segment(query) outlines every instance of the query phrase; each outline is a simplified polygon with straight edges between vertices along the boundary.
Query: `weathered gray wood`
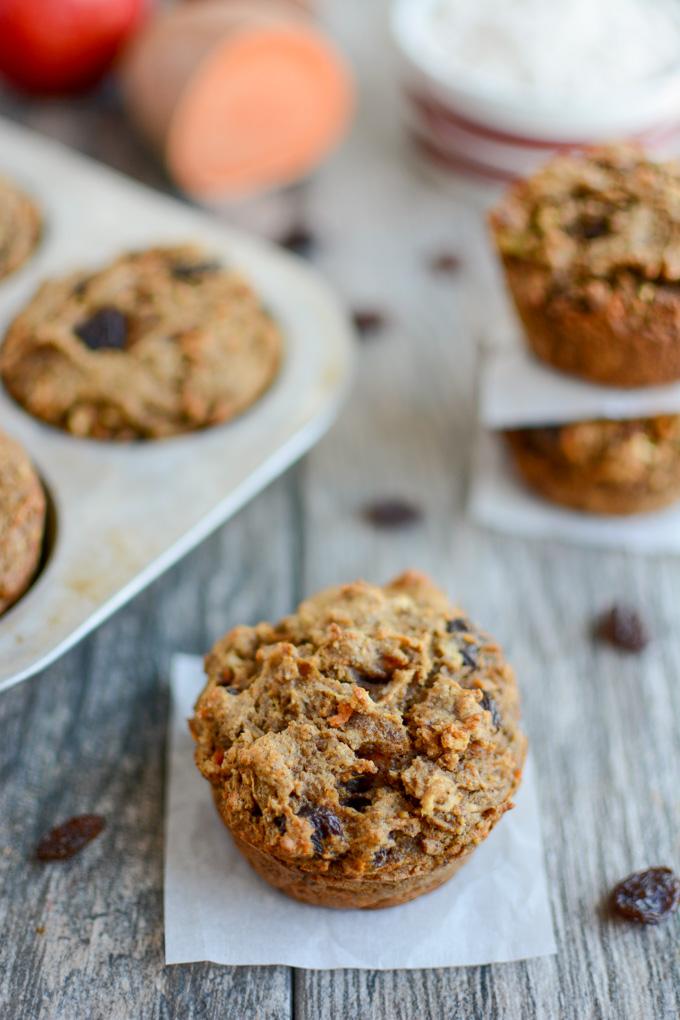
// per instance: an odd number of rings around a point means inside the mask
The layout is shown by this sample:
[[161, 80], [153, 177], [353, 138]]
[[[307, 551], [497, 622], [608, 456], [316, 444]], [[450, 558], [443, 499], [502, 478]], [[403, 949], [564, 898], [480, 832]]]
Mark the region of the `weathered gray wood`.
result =
[[[680, 866], [680, 689], [679, 685], [680, 563], [533, 543], [483, 533], [465, 521], [463, 507], [474, 420], [475, 342], [484, 340], [502, 299], [472, 193], [443, 200], [415, 174], [396, 124], [392, 75], [379, 34], [386, 3], [326, 0], [325, 13], [355, 59], [364, 88], [359, 123], [351, 138], [305, 193], [306, 210], [322, 241], [317, 261], [352, 304], [384, 308], [390, 320], [386, 331], [363, 345], [356, 387], [338, 425], [302, 465], [259, 497], [233, 521], [54, 668], [0, 698], [0, 877], [2, 883], [0, 1017], [280, 1017], [395, 1020], [469, 1017], [657, 1020], [680, 1013], [679, 920], [654, 930], [613, 923], [600, 908], [612, 882], [635, 868], [662, 862]], [[549, 879], [559, 950], [557, 958], [461, 970], [402, 972], [296, 972], [292, 983], [285, 968], [162, 967], [162, 806], [167, 699], [164, 678], [172, 650], [204, 651], [230, 624], [283, 614], [304, 592], [359, 575], [382, 581], [408, 565], [428, 570], [505, 643], [523, 687], [526, 722], [536, 759]], [[95, 103], [3, 104], [14, 115], [153, 184], [164, 178], [124, 124], [113, 96], [105, 94]], [[78, 809], [105, 812], [110, 828], [82, 857], [62, 867], [40, 868], [28, 860], [36, 839], [52, 822]], [[588, 627], [594, 614], [616, 598], [638, 603], [654, 630], [654, 642], [643, 656], [627, 658], [591, 644]], [[424, 523], [404, 532], [374, 532], [360, 520], [362, 502], [381, 495], [404, 495], [425, 509]], [[458, 278], [434, 277], [425, 269], [428, 254], [445, 247], [459, 251], [465, 263]]]

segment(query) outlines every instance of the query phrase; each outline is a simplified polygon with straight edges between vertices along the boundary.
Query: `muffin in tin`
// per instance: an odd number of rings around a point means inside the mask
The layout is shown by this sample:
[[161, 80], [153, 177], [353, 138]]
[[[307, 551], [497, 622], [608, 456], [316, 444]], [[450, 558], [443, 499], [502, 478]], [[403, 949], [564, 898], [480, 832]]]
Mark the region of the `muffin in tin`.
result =
[[19, 443], [0, 431], [0, 614], [9, 608], [26, 590], [32, 581], [40, 562], [42, 552], [46, 517], [46, 502], [44, 490], [29, 458]]
[[600, 420], [545, 427], [519, 429], [507, 432], [506, 437], [517, 470], [528, 486], [549, 501], [578, 510], [601, 514], [632, 514], [659, 509], [680, 500], [680, 415], [665, 415], [641, 419], [616, 421]]
[[11, 181], [4, 177], [0, 177], [0, 281], [21, 267], [30, 257], [39, 241], [42, 230], [42, 218], [36, 203]]
[[528, 343], [538, 357], [559, 370], [605, 385], [634, 387], [666, 383], [680, 379], [680, 162], [652, 163], [635, 147], [613, 146], [557, 156], [533, 176], [512, 186], [489, 218], [512, 297], [525, 328]]
[[245, 410], [269, 387], [278, 370], [282, 349], [282, 333], [247, 281], [198, 247], [185, 245], [126, 253], [96, 272], [81, 271], [44, 283], [11, 325], [0, 353], [0, 372], [6, 388], [30, 414], [75, 435], [100, 439], [156, 439], [225, 422]]
[[277, 625], [238, 626], [217, 643], [206, 659], [207, 683], [197, 702], [191, 727], [196, 743], [196, 764], [211, 785], [217, 809], [240, 849], [263, 879], [294, 898], [322, 906], [372, 908], [403, 903], [435, 888], [454, 874], [510, 807], [522, 773], [526, 743], [519, 724], [519, 697], [514, 675], [495, 642], [479, 630], [423, 575], [410, 571], [382, 588], [361, 581], [318, 593]]

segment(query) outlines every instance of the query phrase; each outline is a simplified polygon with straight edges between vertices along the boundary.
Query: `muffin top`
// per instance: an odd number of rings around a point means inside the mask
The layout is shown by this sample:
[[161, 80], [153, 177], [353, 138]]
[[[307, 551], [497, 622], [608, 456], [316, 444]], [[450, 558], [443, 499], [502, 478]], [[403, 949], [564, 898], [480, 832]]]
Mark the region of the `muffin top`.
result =
[[555, 272], [583, 278], [611, 279], [621, 273], [633, 274], [642, 281], [674, 282], [680, 279], [680, 162], [650, 162], [639, 149], [631, 146], [609, 146], [557, 156], [531, 177], [514, 184], [490, 216], [491, 228], [502, 257], [527, 261]]
[[479, 844], [508, 807], [520, 778], [526, 743], [519, 729], [519, 702], [514, 676], [497, 646], [466, 619], [425, 576], [410, 571], [382, 588], [361, 581], [325, 591], [302, 603], [296, 612], [276, 625], [238, 626], [219, 641], [206, 659], [207, 685], [198, 700], [191, 725], [199, 770], [212, 783], [222, 816], [241, 839], [302, 870], [339, 875], [400, 877], [434, 868]]
[[20, 267], [30, 256], [39, 239], [41, 231], [41, 217], [36, 205], [26, 194], [5, 178], [0, 177], [0, 279], [8, 275]]
[[547, 427], [523, 429], [511, 434], [530, 449], [549, 458], [554, 463], [559, 462], [564, 468], [577, 470], [582, 478], [584, 471], [606, 484], [646, 485], [656, 477], [661, 478], [670, 473], [675, 477], [680, 463], [680, 415], [663, 415], [649, 418], [629, 420], [598, 420]]
[[33, 415], [82, 437], [123, 439], [163, 437], [223, 422], [247, 408], [270, 383], [278, 368], [282, 344], [280, 331], [248, 283], [238, 273], [222, 267], [217, 260], [192, 244], [127, 253], [97, 272], [79, 272], [45, 283], [11, 325], [0, 354], [0, 372], [9, 391]]
[[7, 608], [23, 593], [34, 574], [41, 552], [44, 528], [45, 510], [45, 495], [38, 477], [27, 455], [19, 444], [4, 433], [0, 433], [0, 613]]

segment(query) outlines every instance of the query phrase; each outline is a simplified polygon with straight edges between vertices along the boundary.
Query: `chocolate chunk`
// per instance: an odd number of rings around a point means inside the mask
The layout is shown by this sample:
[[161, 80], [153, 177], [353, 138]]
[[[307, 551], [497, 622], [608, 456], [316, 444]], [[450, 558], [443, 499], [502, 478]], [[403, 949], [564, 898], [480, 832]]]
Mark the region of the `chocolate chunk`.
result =
[[103, 307], [96, 311], [91, 317], [74, 327], [74, 331], [90, 350], [96, 350], [104, 348], [123, 349], [126, 344], [128, 329], [126, 316], [115, 307]]
[[316, 853], [322, 854], [324, 840], [334, 835], [341, 836], [344, 832], [341, 820], [332, 810], [323, 806], [310, 806], [305, 807], [300, 813], [301, 816], [307, 818], [313, 826], [311, 841]]
[[443, 274], [455, 275], [461, 268], [462, 262], [459, 256], [452, 252], [441, 252], [430, 257], [428, 265], [430, 270], [436, 274]]
[[377, 310], [369, 309], [360, 309], [354, 311], [352, 316], [355, 327], [362, 338], [366, 338], [377, 334], [386, 326], [386, 318], [383, 313]]
[[173, 277], [179, 280], [187, 282], [195, 282], [205, 275], [214, 273], [220, 270], [221, 266], [220, 262], [216, 260], [204, 260], [204, 261], [193, 263], [176, 263], [171, 266], [171, 273]]
[[310, 230], [301, 225], [297, 225], [290, 230], [286, 235], [280, 239], [279, 244], [283, 247], [295, 254], [306, 257], [310, 257], [314, 252], [317, 246], [316, 238]]
[[454, 618], [446, 621], [446, 629], [448, 633], [454, 633], [458, 632], [463, 633], [469, 633], [471, 630], [470, 622], [463, 618]]
[[390, 528], [409, 527], [419, 522], [423, 515], [422, 510], [417, 506], [404, 500], [396, 498], [387, 498], [366, 504], [362, 511], [362, 515], [367, 522], [378, 528]]
[[85, 814], [79, 816], [75, 816], [54, 828], [41, 839], [36, 849], [36, 857], [42, 861], [52, 861], [69, 859], [79, 852], [102, 832], [105, 827], [105, 820], [102, 816], [91, 814]]
[[634, 873], [616, 885], [612, 891], [610, 900], [612, 908], [616, 913], [630, 920], [643, 924], [658, 924], [675, 912], [680, 904], [680, 880], [669, 867], [655, 867]]
[[638, 612], [631, 607], [624, 605], [614, 605], [611, 609], [600, 616], [596, 622], [595, 629], [595, 634], [598, 639], [626, 652], [639, 653], [649, 644], [649, 635], [646, 627]]
[[503, 722], [496, 701], [485, 691], [483, 691], [481, 702], [481, 705], [483, 709], [491, 714], [492, 724], [498, 730]]

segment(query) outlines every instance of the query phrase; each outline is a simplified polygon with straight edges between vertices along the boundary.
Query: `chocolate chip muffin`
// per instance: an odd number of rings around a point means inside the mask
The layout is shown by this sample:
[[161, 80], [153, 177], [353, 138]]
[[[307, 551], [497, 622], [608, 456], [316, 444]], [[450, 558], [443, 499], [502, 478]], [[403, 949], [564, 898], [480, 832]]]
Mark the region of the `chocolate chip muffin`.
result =
[[514, 675], [496, 644], [478, 629], [424, 576], [410, 571], [382, 588], [360, 581], [317, 594], [276, 625], [238, 626], [218, 642], [206, 659], [207, 685], [198, 700], [191, 726], [196, 743], [196, 763], [212, 789], [217, 808], [240, 850], [263, 878], [295, 899], [330, 907], [385, 907], [405, 902], [437, 887], [453, 875], [509, 808], [521, 777], [526, 745], [519, 727], [519, 701]]
[[575, 509], [600, 514], [633, 514], [662, 508], [680, 499], [680, 415], [666, 415], [649, 418], [625, 421], [600, 420], [542, 428], [528, 428], [507, 432], [507, 439], [516, 466], [523, 479], [531, 488], [550, 501]]
[[46, 502], [42, 485], [27, 455], [19, 444], [4, 433], [0, 433], [0, 614], [4, 611], [24, 593], [34, 576], [41, 556], [45, 526]]
[[75, 435], [104, 439], [156, 439], [228, 421], [255, 401], [270, 384], [278, 369], [282, 346], [282, 334], [248, 283], [239, 275], [194, 246], [188, 245], [126, 253], [98, 272], [79, 272], [45, 283], [11, 325], [0, 353], [0, 373], [7, 389], [32, 415]]
[[22, 191], [4, 177], [0, 177], [0, 280], [12, 273], [27, 261], [39, 240], [41, 232], [41, 216], [35, 203]]
[[667, 383], [680, 378], [680, 162], [654, 163], [633, 147], [610, 147], [556, 157], [533, 177], [514, 185], [490, 217], [491, 227], [502, 259], [509, 288], [526, 331], [527, 341], [537, 356], [558, 369], [601, 384], [628, 387]]

